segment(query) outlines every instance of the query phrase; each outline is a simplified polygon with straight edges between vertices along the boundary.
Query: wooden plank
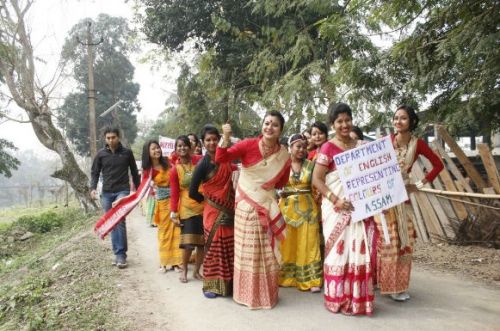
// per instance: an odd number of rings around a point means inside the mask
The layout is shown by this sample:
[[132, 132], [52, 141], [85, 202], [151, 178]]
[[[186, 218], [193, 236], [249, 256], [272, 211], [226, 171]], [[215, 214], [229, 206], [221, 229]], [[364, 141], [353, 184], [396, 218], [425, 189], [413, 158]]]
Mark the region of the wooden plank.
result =
[[468, 175], [478, 188], [481, 189], [487, 186], [481, 176], [472, 163], [455, 141], [449, 134], [446, 129], [442, 126], [438, 126], [438, 130], [440, 137], [444, 140], [451, 150], [456, 156], [465, 169]]
[[[477, 215], [478, 213], [478, 208], [470, 204], [466, 204], [466, 207], [470, 213]], [[463, 186], [463, 182], [456, 180], [455, 179], [455, 184], [458, 190], [462, 192], [466, 191], [465, 190], [465, 187]], [[471, 202], [478, 202], [478, 200], [468, 199], [470, 198], [464, 198], [463, 200]]]
[[428, 234], [431, 239], [441, 239], [447, 236], [444, 232], [439, 223], [439, 221], [425, 193], [420, 192], [416, 192], [415, 197], [422, 213], [423, 219], [427, 229]]
[[491, 187], [486, 187], [488, 188], [484, 188], [483, 191], [486, 194], [495, 194], [495, 189]]
[[474, 192], [469, 184], [465, 179], [462, 174], [453, 161], [442, 147], [436, 144], [434, 144], [434, 146], [444, 160], [445, 160], [448, 167], [451, 172], [460, 183], [461, 183], [461, 187], [463, 187], [465, 192], [466, 191], [471, 193], [475, 193]]
[[417, 200], [415, 196], [415, 193], [410, 193], [409, 195], [411, 202], [411, 203], [413, 210], [413, 214], [415, 215], [415, 219], [416, 225], [419, 231], [419, 238], [420, 238], [425, 242], [429, 242], [430, 240], [429, 235], [428, 237], [427, 231]]
[[[436, 214], [440, 226], [442, 227], [447, 238], [454, 239], [455, 237], [455, 232], [451, 226], [450, 221], [448, 217], [440, 203], [437, 197], [433, 194], [426, 194], [429, 201]], [[416, 176], [418, 178], [423, 178], [425, 175], [421, 164], [419, 160], [413, 164], [412, 171]], [[428, 183], [423, 186], [431, 189], [431, 185]]]
[[[449, 200], [438, 198], [439, 203], [440, 203], [449, 219], [458, 219], [458, 217], [455, 211], [454, 207]], [[442, 190], [446, 190], [446, 189], [441, 181], [439, 176], [437, 176], [432, 183], [432, 186], [437, 189]], [[432, 165], [428, 159], [424, 157], [420, 157], [419, 159], [422, 163], [425, 169], [425, 170], [429, 171], [432, 169]], [[444, 171], [445, 169], [441, 170]]]
[[489, 181], [496, 192], [496, 193], [500, 194], [500, 177], [494, 160], [490, 152], [489, 148], [487, 144], [478, 144], [477, 147], [488, 176]]
[[[449, 191], [458, 191], [448, 170], [446, 166], [445, 166], [443, 170], [440, 172], [439, 176], [444, 185], [445, 189]], [[455, 201], [451, 201], [451, 203], [454, 209], [456, 215], [459, 220], [464, 220], [468, 218], [468, 214], [467, 210], [463, 204], [459, 202]]]

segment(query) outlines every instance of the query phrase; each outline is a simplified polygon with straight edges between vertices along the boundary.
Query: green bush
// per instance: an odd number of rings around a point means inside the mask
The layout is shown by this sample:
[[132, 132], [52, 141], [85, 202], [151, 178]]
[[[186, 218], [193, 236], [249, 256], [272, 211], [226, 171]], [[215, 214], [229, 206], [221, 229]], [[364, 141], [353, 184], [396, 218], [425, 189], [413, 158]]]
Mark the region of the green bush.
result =
[[34, 215], [22, 216], [16, 221], [14, 225], [23, 228], [28, 231], [36, 233], [45, 233], [62, 226], [64, 220], [62, 216], [53, 212], [49, 211], [38, 215]]

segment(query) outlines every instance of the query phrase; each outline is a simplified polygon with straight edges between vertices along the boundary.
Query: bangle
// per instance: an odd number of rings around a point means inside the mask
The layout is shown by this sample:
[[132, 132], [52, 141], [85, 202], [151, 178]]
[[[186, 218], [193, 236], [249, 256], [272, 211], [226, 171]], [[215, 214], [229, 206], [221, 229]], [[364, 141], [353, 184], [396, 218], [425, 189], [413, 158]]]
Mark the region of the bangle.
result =
[[415, 183], [416, 188], [420, 190], [421, 189], [424, 187], [424, 184], [422, 180], [420, 180]]
[[178, 213], [174, 212], [171, 212], [170, 214], [170, 218], [173, 219], [177, 219], [178, 217]]
[[327, 195], [326, 193], [326, 198], [329, 200], [331, 200], [331, 196], [334, 194], [330, 191], [328, 191]]

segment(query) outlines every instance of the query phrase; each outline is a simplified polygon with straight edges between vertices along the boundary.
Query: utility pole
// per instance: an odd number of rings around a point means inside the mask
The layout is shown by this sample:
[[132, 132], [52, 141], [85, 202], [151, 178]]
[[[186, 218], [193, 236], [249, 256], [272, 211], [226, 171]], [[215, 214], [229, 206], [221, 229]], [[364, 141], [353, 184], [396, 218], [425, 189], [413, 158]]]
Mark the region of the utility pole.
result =
[[87, 24], [87, 37], [85, 43], [80, 41], [77, 36], [77, 41], [84, 46], [87, 46], [88, 60], [88, 79], [89, 83], [88, 92], [89, 114], [89, 134], [90, 150], [91, 158], [93, 159], [97, 152], [97, 148], [96, 144], [97, 142], [96, 127], [95, 104], [94, 74], [93, 61], [94, 63], [93, 54], [93, 46], [98, 45], [103, 42], [103, 37], [97, 43], [92, 41], [91, 27], [92, 23], [90, 20]]

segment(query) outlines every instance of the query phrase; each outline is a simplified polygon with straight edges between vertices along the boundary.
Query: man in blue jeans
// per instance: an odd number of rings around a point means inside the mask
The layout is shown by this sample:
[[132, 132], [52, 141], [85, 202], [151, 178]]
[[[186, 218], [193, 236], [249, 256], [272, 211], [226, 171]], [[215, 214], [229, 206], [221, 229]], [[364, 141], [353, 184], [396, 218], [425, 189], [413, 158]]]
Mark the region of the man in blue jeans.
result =
[[[140, 178], [134, 157], [132, 151], [122, 146], [120, 142], [120, 132], [118, 128], [110, 127], [105, 127], [104, 132], [106, 147], [98, 151], [92, 165], [91, 172], [91, 197], [96, 200], [97, 194], [96, 190], [100, 175], [102, 174], [103, 183], [101, 200], [103, 208], [105, 212], [111, 209], [113, 201], [130, 194], [129, 170], [136, 189], [140, 183]], [[113, 264], [117, 266], [121, 269], [127, 267], [127, 237], [125, 220], [123, 220], [112, 230], [111, 235], [112, 247], [115, 257]]]

